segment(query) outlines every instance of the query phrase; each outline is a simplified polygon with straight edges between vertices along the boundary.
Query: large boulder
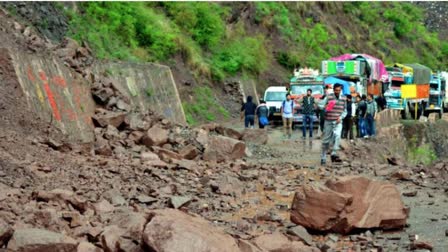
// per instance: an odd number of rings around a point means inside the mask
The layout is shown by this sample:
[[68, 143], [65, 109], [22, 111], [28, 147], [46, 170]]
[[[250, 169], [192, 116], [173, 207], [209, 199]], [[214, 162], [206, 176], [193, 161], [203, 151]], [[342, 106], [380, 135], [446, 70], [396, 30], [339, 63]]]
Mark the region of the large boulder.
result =
[[262, 144], [266, 144], [268, 141], [268, 135], [266, 130], [264, 129], [245, 129], [243, 133], [242, 140], [247, 143]]
[[152, 218], [145, 228], [143, 236], [143, 240], [148, 247], [150, 251], [161, 252], [183, 251], [184, 252], [240, 252], [238, 245], [233, 238], [216, 228], [211, 226], [208, 222], [201, 218], [188, 215], [178, 210], [170, 209], [165, 209], [161, 210], [156, 210], [151, 212]]
[[245, 153], [246, 146], [244, 142], [233, 139], [228, 137], [220, 136], [210, 136], [204, 152], [203, 159], [209, 161], [213, 160], [214, 161], [222, 161], [227, 160], [238, 159], [244, 157]]
[[307, 185], [300, 188], [295, 194], [291, 209], [291, 221], [310, 229], [322, 231], [331, 231], [341, 233], [347, 233], [354, 229], [359, 228], [365, 229], [370, 228], [375, 228], [390, 229], [401, 228], [405, 226], [409, 211], [404, 205], [401, 199], [400, 193], [396, 187], [392, 184], [387, 182], [373, 181], [363, 177], [352, 176], [327, 181], [325, 186], [311, 186]]
[[239, 140], [243, 137], [243, 134], [240, 132], [234, 129], [221, 126], [217, 126], [215, 130], [216, 130], [216, 132], [224, 136], [232, 138]]
[[30, 228], [16, 230], [8, 244], [8, 249], [13, 251], [30, 252], [67, 252], [76, 251], [77, 243], [75, 240], [62, 234], [49, 231], [44, 229]]
[[169, 135], [169, 131], [164, 129], [159, 125], [154, 126], [148, 130], [141, 140], [141, 141], [144, 145], [148, 147], [155, 146], [160, 146], [168, 142]]

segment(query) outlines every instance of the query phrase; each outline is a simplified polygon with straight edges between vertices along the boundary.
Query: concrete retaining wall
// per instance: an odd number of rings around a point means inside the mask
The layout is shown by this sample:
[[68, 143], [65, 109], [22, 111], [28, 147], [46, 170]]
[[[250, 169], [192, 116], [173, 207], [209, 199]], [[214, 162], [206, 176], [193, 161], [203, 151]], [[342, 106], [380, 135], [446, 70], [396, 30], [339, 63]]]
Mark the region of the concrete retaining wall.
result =
[[377, 127], [386, 127], [400, 122], [401, 118], [401, 112], [400, 110], [396, 110], [386, 109], [378, 113], [376, 123]]
[[18, 80], [29, 108], [36, 113], [44, 120], [57, 126], [70, 140], [85, 142], [90, 142], [94, 140], [93, 125], [91, 120], [94, 110], [94, 103], [91, 97], [89, 84], [81, 78], [76, 78], [64, 64], [56, 58], [48, 57], [43, 57], [5, 49], [1, 49], [10, 54]]
[[182, 105], [170, 68], [166, 66], [149, 63], [135, 63], [113, 62], [102, 62], [95, 65], [94, 70], [96, 74], [104, 75], [114, 80], [119, 86], [117, 87], [121, 92], [129, 97], [133, 108], [139, 108], [141, 112], [146, 111], [150, 108], [154, 111], [156, 111], [175, 122], [185, 124], [186, 120]]

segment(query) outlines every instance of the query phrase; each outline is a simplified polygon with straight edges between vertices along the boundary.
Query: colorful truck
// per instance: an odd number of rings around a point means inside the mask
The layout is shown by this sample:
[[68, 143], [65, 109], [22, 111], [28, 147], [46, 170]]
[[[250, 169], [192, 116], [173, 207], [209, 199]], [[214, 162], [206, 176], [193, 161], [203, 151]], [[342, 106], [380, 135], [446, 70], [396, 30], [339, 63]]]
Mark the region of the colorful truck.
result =
[[405, 82], [404, 74], [403, 71], [404, 65], [399, 66], [399, 64], [396, 64], [392, 66], [387, 66], [386, 69], [389, 75], [389, 79], [387, 83], [388, 87], [384, 94], [387, 104], [387, 109], [397, 110], [401, 110], [401, 115], [403, 119], [411, 118], [408, 105], [406, 98], [402, 98], [401, 93], [401, 87]]
[[[315, 99], [319, 99], [323, 96], [324, 92], [324, 86], [323, 77], [319, 76], [318, 70], [307, 68], [303, 68], [294, 71], [294, 76], [291, 78], [290, 83], [289, 91], [291, 95], [291, 98], [295, 100], [295, 110], [293, 122], [295, 125], [303, 123], [303, 116], [301, 110], [301, 106], [298, 101], [306, 95], [308, 89], [312, 89], [312, 95]], [[318, 122], [319, 120], [316, 114], [313, 117], [313, 122]], [[317, 127], [319, 124], [313, 124]]]
[[442, 73], [433, 73], [432, 77], [431, 75], [429, 94], [429, 100], [425, 104], [424, 112], [424, 116], [428, 117], [430, 113], [437, 113], [438, 119], [442, 118], [442, 115], [444, 111], [445, 105], [445, 97], [446, 81], [445, 77], [440, 74]]
[[355, 83], [357, 92], [361, 94], [372, 94], [375, 96], [381, 95], [383, 88], [382, 83], [388, 80], [388, 74], [382, 61], [367, 54], [345, 54], [340, 56], [331, 58], [331, 59], [322, 61], [322, 75], [325, 77], [333, 76], [343, 80]]

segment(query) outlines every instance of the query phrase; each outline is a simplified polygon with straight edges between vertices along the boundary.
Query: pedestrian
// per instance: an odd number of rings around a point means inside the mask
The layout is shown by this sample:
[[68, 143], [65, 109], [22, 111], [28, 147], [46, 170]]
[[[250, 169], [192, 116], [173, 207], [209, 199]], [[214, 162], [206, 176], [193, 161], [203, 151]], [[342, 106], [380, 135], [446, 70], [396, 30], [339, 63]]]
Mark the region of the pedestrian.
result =
[[356, 114], [357, 114], [358, 119], [359, 137], [363, 137], [366, 136], [367, 132], [366, 131], [366, 126], [365, 119], [367, 107], [367, 103], [366, 99], [367, 99], [366, 95], [362, 95], [358, 105]]
[[347, 101], [347, 114], [343, 121], [343, 125], [342, 138], [347, 139], [353, 140], [354, 136], [353, 127], [353, 118], [356, 112], [356, 106], [352, 101], [352, 97], [351, 95], [347, 95], [346, 97]]
[[269, 109], [266, 105], [266, 101], [262, 100], [260, 100], [260, 104], [256, 109], [256, 114], [258, 118], [259, 129], [260, 128], [261, 129], [265, 128], [266, 124], [267, 126], [269, 122], [268, 119], [269, 113]]
[[342, 88], [342, 84], [336, 83], [333, 88], [334, 94], [328, 94], [319, 104], [321, 108], [325, 109], [325, 113], [324, 136], [322, 140], [321, 165], [326, 165], [326, 155], [329, 148], [330, 143], [333, 143], [333, 149], [331, 153], [331, 162], [341, 162], [341, 160], [337, 154], [337, 152], [339, 149], [342, 127], [342, 122], [346, 115], [347, 111], [346, 99], [341, 93]]
[[307, 124], [309, 127], [309, 138], [311, 139], [313, 136], [313, 115], [315, 114], [315, 110], [316, 104], [313, 96], [312, 95], [312, 90], [308, 88], [306, 96], [299, 100], [299, 104], [301, 104], [301, 109], [303, 118], [302, 127], [302, 134], [303, 132], [302, 138], [305, 139], [306, 137], [306, 132]]
[[252, 101], [253, 100], [252, 96], [247, 96], [246, 103], [243, 104], [241, 110], [241, 119], [242, 121], [244, 115], [244, 122], [245, 128], [254, 128], [255, 112], [255, 111], [257, 107]]
[[294, 102], [291, 98], [291, 96], [288, 92], [286, 95], [286, 100], [282, 101], [281, 111], [283, 123], [284, 131], [284, 135], [285, 139], [288, 135], [289, 140], [291, 138], [292, 134], [292, 126], [294, 107]]
[[[319, 107], [319, 125], [321, 133], [321, 138], [323, 138], [324, 132], [325, 113], [325, 109], [320, 109]], [[324, 89], [324, 93], [322, 97], [321, 98], [322, 100], [325, 99], [326, 95], [329, 94], [330, 86], [331, 85], [326, 85]]]
[[383, 94], [381, 92], [380, 94], [375, 100], [377, 104], [378, 112], [379, 112], [386, 109], [387, 107], [387, 102]]
[[375, 121], [377, 116], [378, 110], [376, 101], [373, 99], [373, 95], [370, 93], [367, 97], [367, 105], [365, 118], [366, 122], [366, 134], [365, 138], [372, 137], [374, 136], [376, 132], [375, 125]]
[[[359, 124], [359, 114], [358, 116], [359, 110], [359, 106], [361, 99], [361, 97], [358, 93], [357, 96], [355, 98], [355, 102], [351, 104], [353, 105], [351, 106], [355, 106], [354, 111], [355, 111], [353, 119], [353, 125], [355, 126], [356, 130], [356, 138], [360, 138], [361, 137], [360, 134], [361, 134]], [[353, 112], [353, 107], [352, 110]], [[353, 100], [353, 97], [352, 98]]]

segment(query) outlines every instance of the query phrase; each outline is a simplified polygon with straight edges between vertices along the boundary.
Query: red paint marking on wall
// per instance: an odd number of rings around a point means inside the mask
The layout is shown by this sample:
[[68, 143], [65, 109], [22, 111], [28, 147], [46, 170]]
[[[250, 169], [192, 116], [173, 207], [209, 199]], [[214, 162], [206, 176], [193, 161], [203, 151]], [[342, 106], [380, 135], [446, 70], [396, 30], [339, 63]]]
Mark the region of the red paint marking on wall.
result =
[[67, 87], [67, 86], [66, 82], [64, 78], [60, 76], [55, 76], [52, 78], [52, 82], [57, 85], [61, 87], [65, 87], [63, 88]]
[[39, 71], [39, 75], [41, 80], [46, 81], [47, 81], [47, 78], [45, 72], [41, 71]]
[[44, 72], [40, 71], [39, 74], [40, 77], [43, 81], [44, 89], [46, 93], [51, 107], [53, 111], [53, 115], [56, 121], [61, 121], [61, 116], [59, 112], [57, 104], [54, 98], [53, 92], [52, 92], [48, 83], [47, 78]]
[[35, 80], [35, 78], [33, 73], [31, 67], [28, 67], [27, 72], [28, 79], [32, 81], [33, 83]]

